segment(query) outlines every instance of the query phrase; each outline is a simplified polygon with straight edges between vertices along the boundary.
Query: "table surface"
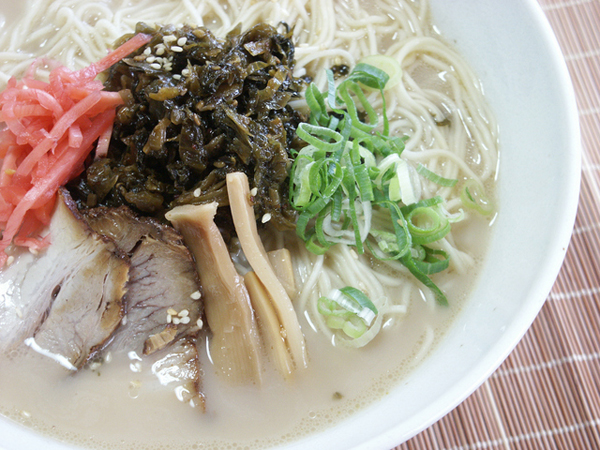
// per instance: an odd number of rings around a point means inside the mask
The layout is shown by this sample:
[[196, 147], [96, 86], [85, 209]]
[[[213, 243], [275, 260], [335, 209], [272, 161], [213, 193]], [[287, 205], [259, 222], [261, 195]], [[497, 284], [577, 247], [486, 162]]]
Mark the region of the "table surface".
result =
[[545, 450], [600, 449], [600, 267], [597, 256], [600, 244], [600, 0], [538, 0], [558, 39], [574, 84], [578, 105], [583, 147], [581, 194], [573, 235], [562, 269], [542, 310], [525, 337], [502, 365], [477, 391], [441, 420], [395, 450], [541, 449]]

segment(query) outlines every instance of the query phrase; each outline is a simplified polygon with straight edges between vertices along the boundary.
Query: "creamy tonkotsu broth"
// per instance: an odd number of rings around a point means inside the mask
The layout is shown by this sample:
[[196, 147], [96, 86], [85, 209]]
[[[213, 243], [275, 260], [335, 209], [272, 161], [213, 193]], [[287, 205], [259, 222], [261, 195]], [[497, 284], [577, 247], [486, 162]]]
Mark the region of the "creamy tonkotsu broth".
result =
[[[276, 26], [282, 21], [292, 26], [296, 51], [296, 76], [310, 75], [321, 89], [326, 89], [325, 69], [338, 65], [353, 67], [362, 57], [383, 53], [399, 60], [403, 69], [403, 81], [385, 93], [392, 134], [409, 136], [402, 157], [417, 166], [418, 162], [444, 177], [460, 180], [456, 188], [444, 188], [426, 180], [422, 183], [422, 197], [442, 196], [449, 215], [465, 214], [465, 219], [452, 225], [452, 231], [437, 245], [450, 255], [450, 268], [432, 278], [448, 297], [449, 307], [439, 306], [431, 293], [398, 263], [378, 261], [344, 246], [334, 246], [323, 257], [311, 254], [293, 233], [264, 233], [266, 248], [286, 247], [292, 252], [298, 293], [294, 304], [306, 342], [309, 358], [308, 368], [296, 371], [291, 381], [286, 381], [267, 363], [262, 386], [231, 386], [215, 375], [207, 351], [207, 336], [198, 337], [206, 410], [204, 414], [179, 401], [171, 388], [163, 386], [152, 372], [152, 358], [144, 359], [135, 354], [110, 356], [71, 375], [55, 362], [24, 345], [0, 357], [0, 414], [40, 432], [83, 447], [114, 449], [258, 449], [289, 442], [331, 426], [386, 395], [416, 365], [432, 351], [467, 300], [484, 259], [493, 216], [483, 216], [463, 206], [459, 189], [465, 179], [475, 179], [493, 197], [498, 155], [498, 139], [495, 121], [485, 102], [479, 82], [463, 59], [438, 35], [429, 19], [428, 2], [398, 0], [180, 1], [104, 1], [28, 0], [15, 22], [4, 25], [0, 39], [0, 84], [4, 87], [10, 77], [22, 74], [36, 57], [56, 58], [70, 68], [80, 68], [102, 57], [113, 42], [140, 22], [205, 25], [222, 37], [239, 23], [246, 29], [262, 21]], [[378, 334], [362, 348], [349, 346], [323, 324], [316, 309], [316, 299], [332, 290], [350, 284], [381, 300]], [[10, 304], [11, 288], [9, 280], [0, 286], [0, 302]], [[295, 100], [294, 107], [305, 108], [304, 100]]]

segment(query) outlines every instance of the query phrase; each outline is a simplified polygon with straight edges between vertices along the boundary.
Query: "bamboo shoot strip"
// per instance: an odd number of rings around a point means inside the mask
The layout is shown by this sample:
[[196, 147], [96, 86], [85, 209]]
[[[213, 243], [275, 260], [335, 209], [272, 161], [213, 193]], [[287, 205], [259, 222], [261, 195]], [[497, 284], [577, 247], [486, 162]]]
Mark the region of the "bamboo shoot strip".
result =
[[261, 240], [258, 234], [254, 212], [250, 200], [251, 196], [247, 177], [243, 172], [229, 173], [226, 178], [229, 201], [234, 224], [241, 246], [250, 265], [264, 286], [272, 300], [279, 319], [284, 329], [288, 347], [297, 368], [307, 367], [307, 356], [305, 342], [296, 314], [289, 296], [275, 274]]
[[179, 206], [168, 212], [166, 217], [182, 235], [195, 260], [204, 294], [206, 320], [212, 332], [210, 344], [210, 353], [215, 367], [220, 374], [234, 383], [261, 382], [261, 369], [259, 357], [260, 343], [254, 315], [249, 296], [243, 279], [236, 271], [224, 241], [214, 220], [217, 209], [217, 202], [208, 204]]

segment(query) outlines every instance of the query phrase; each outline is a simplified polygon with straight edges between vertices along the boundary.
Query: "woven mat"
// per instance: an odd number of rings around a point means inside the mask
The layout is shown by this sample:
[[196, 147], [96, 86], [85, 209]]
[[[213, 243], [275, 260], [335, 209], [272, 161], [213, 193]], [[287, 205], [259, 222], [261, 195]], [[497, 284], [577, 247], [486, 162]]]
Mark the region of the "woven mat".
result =
[[600, 99], [600, 0], [539, 0], [559, 41], [572, 77], [578, 102], [583, 144], [583, 168], [580, 201], [574, 231], [562, 270], [540, 314], [522, 341], [494, 374], [473, 394], [454, 410], [434, 425], [395, 450], [544, 449], [576, 450], [581, 449], [600, 450], [600, 257]]

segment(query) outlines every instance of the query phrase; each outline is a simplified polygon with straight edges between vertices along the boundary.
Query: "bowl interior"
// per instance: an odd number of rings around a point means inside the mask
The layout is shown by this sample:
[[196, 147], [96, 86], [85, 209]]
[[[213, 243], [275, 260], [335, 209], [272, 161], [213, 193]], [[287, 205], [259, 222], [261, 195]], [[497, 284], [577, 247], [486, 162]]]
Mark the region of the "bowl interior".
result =
[[578, 202], [581, 164], [579, 124], [573, 88], [559, 46], [537, 1], [453, 0], [431, 0], [433, 21], [445, 37], [455, 45], [479, 75], [500, 127], [500, 164], [498, 185], [499, 211], [487, 258], [475, 291], [449, 332], [434, 352], [394, 390], [387, 397], [321, 436], [315, 436], [288, 448], [371, 449], [388, 450], [413, 436], [443, 416], [474, 391], [502, 362], [526, 332], [541, 308], [561, 267], [570, 238]]
[[[289, 445], [285, 449], [310, 448], [345, 449], [354, 448], [387, 450], [414, 435], [444, 415], [477, 388], [505, 358], [525, 332], [541, 308], [559, 270], [568, 244], [577, 206], [580, 170], [580, 147], [576, 105], [570, 81], [557, 43], [535, 0], [478, 0], [431, 0], [433, 19], [447, 39], [455, 44], [480, 76], [500, 127], [501, 145], [499, 188], [499, 212], [489, 252], [475, 292], [441, 344], [424, 362], [383, 399], [329, 430]], [[0, 449], [63, 449], [72, 447], [57, 443], [0, 419]], [[7, 18], [16, 6], [3, 0], [0, 5]]]

